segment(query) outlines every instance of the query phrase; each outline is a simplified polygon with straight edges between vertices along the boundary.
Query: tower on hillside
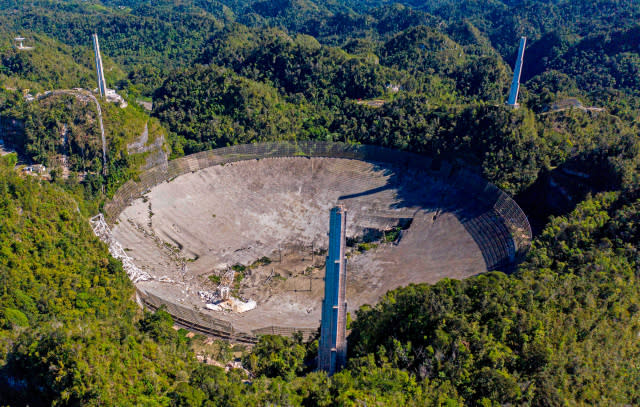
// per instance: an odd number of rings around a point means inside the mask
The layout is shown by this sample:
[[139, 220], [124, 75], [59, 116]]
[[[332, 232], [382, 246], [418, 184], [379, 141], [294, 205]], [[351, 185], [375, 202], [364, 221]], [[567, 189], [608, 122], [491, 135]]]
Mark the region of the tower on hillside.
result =
[[107, 90], [106, 83], [104, 78], [104, 74], [102, 61], [100, 51], [99, 43], [97, 34], [93, 34], [92, 37], [95, 56], [96, 68], [98, 80], [98, 88], [101, 96], [106, 98]]
[[509, 106], [516, 107], [518, 106], [517, 100], [518, 98], [520, 84], [520, 80], [522, 68], [524, 52], [526, 44], [526, 37], [521, 37], [517, 60], [514, 69], [514, 75], [512, 83], [511, 89], [507, 103]]
[[344, 206], [340, 205], [331, 209], [330, 216], [329, 248], [326, 260], [325, 287], [325, 294], [322, 307], [321, 333], [319, 343], [318, 370], [323, 370], [332, 375], [344, 367], [346, 360], [347, 343], [346, 338], [346, 314], [347, 310], [346, 293], [346, 260], [345, 256], [346, 238], [346, 218], [347, 212]]

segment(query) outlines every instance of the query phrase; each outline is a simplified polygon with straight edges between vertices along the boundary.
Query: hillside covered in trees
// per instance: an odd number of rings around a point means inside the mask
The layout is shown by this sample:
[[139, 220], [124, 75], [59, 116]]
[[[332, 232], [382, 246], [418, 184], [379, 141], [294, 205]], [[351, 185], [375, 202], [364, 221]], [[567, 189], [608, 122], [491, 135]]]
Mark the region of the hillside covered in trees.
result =
[[[15, 152], [0, 159], [0, 405], [171, 405], [175, 406], [280, 405], [328, 406], [389, 405], [495, 406], [640, 405], [640, 140], [640, 4], [631, 0], [431, 0], [427, 1], [345, 0], [62, 0], [0, 0], [0, 141]], [[511, 274], [494, 272], [459, 281], [449, 280], [398, 288], [352, 316], [347, 369], [331, 377], [313, 370], [318, 340], [264, 336], [252, 350], [216, 343], [216, 361], [241, 358], [244, 369], [229, 369], [199, 361], [203, 339], [174, 329], [170, 314], [143, 312], [135, 303], [133, 286], [120, 265], [92, 233], [87, 221], [126, 180], [135, 178], [159, 155], [164, 159], [240, 143], [308, 139], [380, 145], [450, 160], [467, 166], [512, 195], [529, 216], [536, 236], [527, 259]], [[127, 99], [127, 109], [102, 101], [107, 153], [103, 162], [97, 107], [88, 99], [71, 94], [46, 94], [53, 89], [96, 88], [90, 35], [100, 36], [107, 84]], [[528, 36], [519, 109], [505, 107], [519, 36]], [[19, 168], [36, 162], [50, 169], [48, 177], [26, 176]], [[14, 37], [23, 36], [32, 51], [20, 51], [12, 45]], [[153, 103], [146, 111], [139, 102]]]

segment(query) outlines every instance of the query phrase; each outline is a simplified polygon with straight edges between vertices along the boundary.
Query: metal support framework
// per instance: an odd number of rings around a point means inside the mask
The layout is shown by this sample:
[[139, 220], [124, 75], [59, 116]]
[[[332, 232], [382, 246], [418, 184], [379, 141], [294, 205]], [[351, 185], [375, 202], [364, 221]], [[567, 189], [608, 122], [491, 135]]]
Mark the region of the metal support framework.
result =
[[95, 55], [96, 69], [98, 80], [98, 87], [101, 97], [106, 97], [107, 94], [102, 61], [100, 51], [99, 43], [97, 34], [93, 34], [92, 36], [94, 51]]
[[510, 92], [507, 104], [513, 107], [517, 107], [518, 105], [517, 101], [519, 92], [520, 82], [523, 60], [524, 52], [526, 44], [526, 37], [522, 37], [520, 41], [518, 55], [514, 69], [514, 75]]
[[325, 288], [325, 295], [322, 306], [321, 334], [319, 344], [318, 369], [326, 371], [330, 376], [343, 368], [346, 362], [347, 343], [346, 338], [346, 314], [347, 310], [346, 293], [346, 261], [345, 257], [346, 235], [346, 220], [347, 212], [344, 206], [340, 205], [331, 209], [330, 218], [329, 249], [326, 261]]

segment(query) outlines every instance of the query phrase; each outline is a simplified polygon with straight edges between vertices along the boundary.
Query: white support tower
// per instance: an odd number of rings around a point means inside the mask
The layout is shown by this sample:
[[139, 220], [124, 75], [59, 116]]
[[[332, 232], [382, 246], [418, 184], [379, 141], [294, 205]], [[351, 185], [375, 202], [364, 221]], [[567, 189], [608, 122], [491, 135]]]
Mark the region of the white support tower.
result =
[[526, 44], [526, 37], [521, 37], [517, 60], [514, 69], [514, 75], [510, 93], [508, 98], [507, 105], [513, 107], [517, 107], [518, 105], [517, 101], [519, 92], [520, 82], [523, 60], [524, 52]]
[[100, 50], [98, 38], [97, 34], [93, 34], [92, 37], [95, 56], [96, 68], [98, 80], [98, 87], [101, 97], [107, 97], [107, 90], [106, 83], [104, 78], [104, 74], [103, 67]]

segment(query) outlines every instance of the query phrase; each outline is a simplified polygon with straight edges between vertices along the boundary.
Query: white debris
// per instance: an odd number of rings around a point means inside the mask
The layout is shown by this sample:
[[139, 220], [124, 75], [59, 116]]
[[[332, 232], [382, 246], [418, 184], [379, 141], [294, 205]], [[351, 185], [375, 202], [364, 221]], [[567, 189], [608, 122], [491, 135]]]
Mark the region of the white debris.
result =
[[256, 308], [257, 304], [255, 300], [250, 299], [246, 301], [243, 301], [236, 298], [232, 298], [232, 311], [242, 313]]
[[211, 303], [207, 303], [205, 306], [205, 308], [206, 308], [213, 311], [223, 311], [223, 308], [220, 306], [216, 304]]
[[110, 254], [115, 258], [121, 260], [124, 269], [131, 280], [135, 283], [141, 281], [145, 281], [153, 279], [151, 275], [141, 270], [134, 264], [132, 259], [128, 256], [122, 247], [113, 237], [111, 230], [106, 222], [102, 213], [100, 213], [89, 220], [95, 235], [99, 237], [104, 242], [108, 244]]
[[[221, 294], [220, 286], [216, 292], [200, 291], [198, 293], [202, 300], [206, 302], [205, 308], [214, 311], [229, 311], [241, 313], [257, 308], [257, 304], [255, 300], [247, 299], [239, 299], [228, 294], [226, 296]], [[221, 287], [225, 289], [229, 287]]]
[[235, 297], [231, 297], [225, 300], [220, 300], [216, 302], [206, 304], [205, 308], [215, 311], [230, 311], [240, 313], [242, 313], [256, 308], [257, 304], [254, 300], [243, 301]]
[[210, 303], [220, 299], [219, 296], [216, 292], [202, 291], [198, 291], [198, 294], [205, 302]]

